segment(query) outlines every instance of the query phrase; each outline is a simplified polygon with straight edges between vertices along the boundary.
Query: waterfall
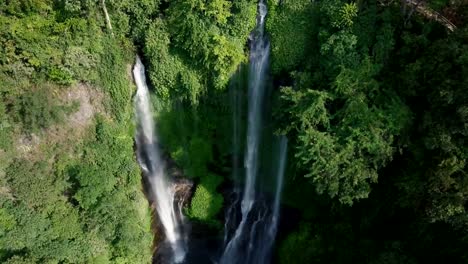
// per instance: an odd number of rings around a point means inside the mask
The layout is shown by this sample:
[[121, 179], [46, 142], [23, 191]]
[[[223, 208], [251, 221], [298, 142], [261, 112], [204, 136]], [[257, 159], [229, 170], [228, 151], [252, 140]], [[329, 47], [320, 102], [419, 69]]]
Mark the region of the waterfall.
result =
[[279, 215], [280, 204], [281, 198], [281, 193], [283, 185], [287, 154], [287, 139], [284, 135], [280, 138], [279, 149], [279, 159], [276, 178], [276, 187], [275, 196], [273, 207], [272, 219], [271, 220], [272, 224], [270, 227], [269, 235], [270, 234], [273, 240], [276, 234]]
[[279, 151], [278, 168], [276, 168], [276, 190], [275, 190], [273, 207], [271, 215], [267, 225], [268, 229], [266, 233], [266, 237], [265, 242], [264, 249], [259, 259], [262, 260], [266, 260], [270, 258], [269, 254], [274, 242], [276, 235], [279, 220], [281, 193], [283, 185], [285, 169], [286, 168], [287, 150], [287, 138], [284, 136], [282, 136], [279, 141]]
[[[286, 137], [280, 138], [280, 146], [275, 186], [274, 199], [272, 206], [266, 199], [260, 199], [257, 190], [257, 180], [259, 172], [259, 154], [261, 138], [263, 102], [265, 95], [265, 82], [269, 59], [269, 43], [264, 33], [265, 21], [267, 10], [264, 0], [260, 0], [258, 5], [257, 26], [250, 36], [250, 50], [248, 98], [247, 142], [244, 162], [245, 172], [245, 181], [241, 196], [239, 193], [241, 188], [235, 188], [238, 197], [242, 196], [240, 203], [241, 220], [229, 241], [229, 233], [225, 229], [225, 248], [220, 260], [220, 264], [249, 263], [268, 263], [274, 239], [276, 235], [279, 213], [280, 201], [286, 157]], [[233, 201], [226, 214], [226, 223], [235, 222], [231, 218], [237, 204], [237, 200]], [[238, 112], [234, 108], [234, 136], [237, 136], [238, 125], [236, 120]], [[234, 160], [234, 170], [237, 165]], [[237, 138], [233, 138], [235, 145]]]
[[271, 205], [267, 205], [267, 201], [257, 201], [260, 205], [258, 206], [257, 213], [258, 216], [251, 226], [250, 235], [248, 243], [247, 253], [244, 261], [233, 263], [270, 263], [272, 249], [276, 236], [279, 219], [280, 209], [281, 193], [283, 185], [284, 175], [286, 166], [287, 150], [287, 138], [284, 136], [280, 136], [278, 144], [278, 153], [274, 163], [278, 165], [273, 169], [276, 173], [274, 182], [276, 186], [273, 197], [273, 202]]
[[263, 99], [265, 86], [264, 81], [269, 55], [269, 44], [264, 35], [264, 23], [267, 10], [266, 6], [262, 0], [258, 6], [257, 29], [251, 34], [250, 65], [249, 73], [248, 102], [247, 149], [244, 163], [246, 170], [246, 181], [241, 205], [243, 220], [247, 216], [251, 209], [255, 199], [255, 186], [258, 169], [258, 153], [260, 138], [260, 128], [262, 123], [261, 116]]
[[136, 140], [138, 160], [149, 188], [150, 195], [154, 198], [156, 205], [156, 210], [167, 240], [173, 253], [173, 262], [178, 263], [182, 262], [185, 257], [187, 249], [186, 242], [186, 237], [184, 229], [184, 220], [180, 205], [176, 204], [174, 198], [174, 191], [165, 174], [165, 168], [158, 145], [158, 141], [152, 114], [152, 110], [149, 92], [146, 82], [144, 66], [138, 56], [133, 71], [134, 78], [137, 88], [135, 99], [135, 111], [137, 127]]

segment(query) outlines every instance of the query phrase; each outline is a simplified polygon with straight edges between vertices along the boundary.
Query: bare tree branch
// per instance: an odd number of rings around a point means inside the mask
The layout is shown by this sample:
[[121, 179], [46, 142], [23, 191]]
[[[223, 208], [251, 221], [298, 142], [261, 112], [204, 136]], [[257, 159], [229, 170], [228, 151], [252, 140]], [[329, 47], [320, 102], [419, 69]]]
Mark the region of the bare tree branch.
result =
[[110, 18], [105, 4], [105, 0], [101, 0], [102, 5], [105, 16], [106, 22], [108, 27], [110, 31], [112, 36], [114, 36], [113, 32]]
[[411, 9], [410, 13], [405, 21], [405, 25], [413, 13], [415, 11], [414, 10], [428, 19], [434, 20], [446, 27], [446, 28], [452, 32], [457, 28], [452, 22], [436, 11], [427, 6], [420, 0], [401, 0], [404, 2], [403, 6], [407, 5], [412, 6], [412, 11]]

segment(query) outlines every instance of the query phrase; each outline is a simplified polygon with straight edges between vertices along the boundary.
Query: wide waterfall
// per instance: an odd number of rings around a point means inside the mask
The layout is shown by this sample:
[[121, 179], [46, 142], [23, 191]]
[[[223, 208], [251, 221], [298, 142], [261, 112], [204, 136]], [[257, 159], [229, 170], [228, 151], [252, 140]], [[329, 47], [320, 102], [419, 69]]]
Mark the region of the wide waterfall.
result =
[[154, 197], [156, 205], [156, 209], [160, 222], [163, 227], [166, 239], [169, 244], [173, 254], [171, 262], [179, 263], [184, 261], [187, 249], [186, 240], [187, 239], [184, 228], [184, 220], [180, 205], [175, 204], [174, 198], [174, 191], [171, 183], [167, 178], [164, 165], [159, 148], [157, 136], [153, 119], [152, 110], [149, 91], [146, 83], [145, 70], [140, 58], [137, 57], [133, 72], [134, 77], [137, 88], [137, 92], [135, 98], [135, 111], [137, 126], [136, 140], [138, 161], [144, 173], [145, 179], [149, 186], [150, 196]]
[[[248, 97], [247, 137], [246, 150], [244, 160], [245, 174], [244, 189], [235, 187], [233, 200], [226, 213], [226, 229], [234, 222], [238, 222], [236, 229], [232, 234], [225, 230], [224, 240], [225, 247], [220, 260], [221, 264], [252, 263], [269, 263], [271, 251], [276, 234], [278, 224], [280, 200], [286, 157], [286, 138], [282, 137], [279, 141], [279, 147], [276, 174], [274, 197], [272, 202], [258, 193], [257, 183], [259, 171], [261, 135], [262, 131], [262, 116], [264, 108], [264, 99], [266, 95], [266, 79], [269, 60], [269, 43], [264, 33], [265, 23], [265, 18], [267, 14], [267, 8], [263, 0], [258, 5], [257, 25], [250, 37], [250, 51]], [[234, 94], [234, 136], [233, 142], [238, 143], [238, 106], [236, 94]], [[241, 196], [240, 207], [241, 219], [237, 221], [236, 217], [236, 207]], [[237, 168], [235, 157], [233, 167]]]

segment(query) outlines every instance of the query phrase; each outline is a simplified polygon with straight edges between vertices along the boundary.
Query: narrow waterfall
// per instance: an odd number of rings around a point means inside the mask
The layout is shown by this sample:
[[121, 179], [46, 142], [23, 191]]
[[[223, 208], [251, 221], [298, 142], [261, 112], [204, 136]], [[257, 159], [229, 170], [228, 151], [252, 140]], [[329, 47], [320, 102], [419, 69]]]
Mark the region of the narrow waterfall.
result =
[[[220, 260], [220, 264], [253, 263], [268, 263], [271, 251], [276, 234], [278, 222], [281, 192], [286, 158], [286, 137], [280, 138], [278, 165], [276, 169], [276, 178], [273, 202], [270, 202], [258, 193], [257, 180], [259, 172], [260, 146], [263, 122], [262, 116], [266, 85], [265, 85], [269, 59], [269, 43], [264, 33], [265, 21], [267, 10], [264, 0], [260, 0], [258, 6], [257, 25], [250, 37], [250, 51], [248, 97], [247, 143], [244, 161], [245, 173], [244, 189], [235, 188], [236, 198], [242, 197], [240, 203], [241, 218], [234, 233], [229, 238], [229, 232], [225, 229], [225, 248]], [[235, 199], [226, 212], [226, 223], [231, 223], [237, 220], [232, 218], [235, 213], [238, 200]], [[237, 110], [234, 105], [234, 137], [238, 135]], [[233, 166], [235, 170], [237, 165], [235, 159]], [[239, 143], [233, 138], [234, 144]]]
[[276, 178], [276, 189], [274, 199], [273, 210], [269, 234], [273, 240], [276, 234], [279, 216], [280, 207], [281, 195], [283, 184], [286, 165], [287, 151], [287, 139], [285, 135], [280, 138], [279, 149], [279, 159]]
[[257, 29], [251, 34], [250, 65], [248, 95], [248, 106], [247, 147], [245, 160], [246, 176], [246, 180], [242, 202], [241, 206], [243, 218], [246, 218], [251, 209], [255, 200], [255, 186], [258, 169], [258, 154], [260, 138], [260, 128], [262, 124], [261, 116], [265, 85], [264, 81], [269, 55], [269, 44], [264, 35], [264, 25], [267, 8], [263, 1], [261, 0], [258, 6]]
[[167, 240], [173, 253], [172, 262], [179, 263], [183, 261], [187, 252], [186, 237], [184, 229], [184, 220], [180, 205], [174, 203], [174, 191], [170, 182], [165, 174], [165, 168], [158, 145], [158, 141], [153, 118], [149, 91], [146, 82], [144, 66], [138, 56], [133, 71], [134, 78], [138, 89], [135, 98], [135, 111], [137, 127], [136, 139], [137, 151], [137, 157], [145, 178], [150, 188], [150, 195], [154, 198], [156, 205], [156, 210]]
[[279, 220], [281, 195], [286, 165], [287, 153], [287, 139], [285, 136], [281, 136], [277, 142], [278, 148], [277, 153], [274, 158], [274, 164], [276, 164], [273, 169], [275, 170], [274, 178], [275, 189], [273, 195], [273, 201], [269, 201], [259, 198], [256, 202], [255, 218], [250, 221], [250, 231], [248, 239], [248, 246], [244, 257], [245, 261], [238, 261], [233, 263], [270, 263], [272, 250], [276, 236]]
[[269, 52], [269, 44], [264, 35], [264, 24], [267, 11], [266, 6], [262, 0], [258, 5], [257, 25], [255, 30], [251, 33], [250, 61], [248, 96], [248, 110], [247, 141], [246, 154], [244, 162], [246, 178], [241, 203], [241, 208], [242, 218], [232, 238], [227, 244], [221, 259], [221, 263], [235, 263], [233, 260], [241, 249], [241, 241], [245, 231], [244, 229], [250, 212], [255, 201], [255, 186], [258, 169], [258, 151], [260, 139], [261, 115], [264, 91], [265, 86], [264, 83], [265, 71], [267, 67]]
[[268, 221], [266, 234], [264, 234], [265, 238], [263, 242], [259, 251], [259, 257], [256, 261], [262, 261], [268, 262], [270, 258], [271, 249], [274, 243], [276, 236], [278, 225], [279, 220], [280, 208], [281, 195], [283, 184], [286, 165], [287, 153], [287, 140], [286, 136], [283, 136], [279, 139], [278, 166], [276, 169], [276, 188], [274, 196], [274, 200], [271, 215]]

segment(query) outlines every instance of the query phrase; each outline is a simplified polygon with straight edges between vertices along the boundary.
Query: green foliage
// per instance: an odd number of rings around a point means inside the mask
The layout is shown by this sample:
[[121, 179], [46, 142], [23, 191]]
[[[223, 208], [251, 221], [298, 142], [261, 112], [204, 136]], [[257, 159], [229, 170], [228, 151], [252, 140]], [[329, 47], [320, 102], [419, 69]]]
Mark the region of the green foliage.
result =
[[[86, 18], [96, 12], [89, 3], [64, 1], [55, 5], [50, 1], [22, 1], [20, 7], [28, 9], [30, 4], [36, 12], [30, 13], [24, 9], [24, 14], [15, 13], [15, 16], [0, 16], [0, 41], [3, 47], [0, 51], [0, 70], [5, 91], [2, 95], [3, 100], [8, 102], [8, 109], [16, 122], [23, 123], [26, 130], [35, 130], [46, 127], [60, 120], [61, 112], [67, 111], [56, 102], [56, 93], [50, 91], [59, 89], [48, 82], [62, 86], [67, 86], [81, 81], [96, 82], [108, 90], [112, 97], [112, 107], [117, 117], [121, 118], [121, 112], [126, 111], [131, 94], [128, 81], [123, 81], [121, 72], [126, 71], [122, 51], [118, 46], [120, 41], [104, 38], [96, 20]], [[10, 1], [4, 8], [18, 10], [14, 3]], [[100, 71], [96, 70], [98, 65]]]
[[[338, 1], [320, 3], [318, 7], [321, 12], [320, 27], [316, 32], [318, 39], [317, 53], [309, 64], [314, 73], [302, 72], [294, 72], [290, 75], [295, 81], [295, 87], [282, 89], [282, 105], [278, 115], [282, 133], [290, 133], [296, 138], [295, 154], [297, 165], [302, 171], [303, 175], [311, 179], [318, 193], [327, 193], [332, 197], [337, 197], [342, 203], [351, 204], [358, 199], [367, 198], [371, 190], [371, 184], [377, 182], [378, 178], [377, 172], [391, 160], [395, 151], [394, 140], [410, 121], [410, 112], [397, 95], [381, 86], [377, 79], [383, 67], [377, 62], [383, 62], [392, 46], [376, 46], [376, 53], [369, 54], [370, 49], [361, 47], [365, 42], [358, 40], [360, 26], [365, 27], [362, 22], [354, 26], [353, 22], [357, 17], [357, 4], [342, 3]], [[382, 45], [382, 41], [378, 38], [366, 45]], [[307, 58], [306, 53], [300, 52], [298, 58]], [[313, 31], [300, 33], [304, 35], [315, 34]], [[364, 15], [363, 20], [370, 19]], [[384, 38], [392, 37], [387, 34]]]
[[[5, 16], [0, 17], [1, 25], [0, 41], [4, 47], [0, 50], [3, 62], [0, 68], [1, 71], [10, 75], [13, 74], [22, 78], [27, 77], [31, 77], [35, 79], [47, 79], [62, 85], [68, 85], [78, 80], [91, 80], [93, 76], [90, 76], [90, 68], [95, 65], [96, 59], [96, 54], [91, 55], [95, 46], [92, 39], [95, 29], [95, 25], [87, 22], [84, 18], [70, 18], [63, 21], [57, 21], [52, 14], [46, 16], [39, 14], [33, 14], [21, 18]], [[77, 51], [68, 49], [81, 46], [79, 53], [79, 60], [75, 61], [71, 61], [73, 54]]]
[[[468, 119], [466, 104], [467, 99], [464, 87], [468, 83], [465, 77], [468, 71], [468, 54], [464, 42], [468, 36], [465, 30], [448, 37], [428, 44], [423, 54], [416, 60], [408, 65], [401, 74], [405, 83], [410, 90], [418, 94], [424, 94], [428, 103], [422, 110], [414, 107], [418, 114], [419, 120], [418, 134], [422, 141], [414, 141], [410, 149], [413, 154], [414, 163], [420, 166], [413, 167], [410, 172], [415, 184], [424, 186], [425, 200], [427, 217], [432, 221], [446, 221], [458, 227], [466, 226], [467, 220], [467, 214], [465, 207], [468, 197], [466, 177], [466, 160], [468, 156], [466, 140]], [[404, 194], [409, 195], [408, 199], [421, 199], [420, 193], [405, 190]]]
[[145, 35], [143, 49], [149, 65], [148, 70], [151, 82], [154, 86], [159, 96], [164, 100], [186, 100], [196, 105], [200, 97], [210, 88], [223, 89], [239, 65], [246, 60], [245, 45], [248, 35], [255, 25], [255, 1], [247, 0], [232, 2], [224, 0], [208, 1], [179, 0], [168, 3], [168, 8], [164, 11], [168, 16], [154, 19], [148, 26]]
[[321, 3], [320, 8], [321, 13], [325, 15], [324, 18], [325, 18], [324, 22], [333, 27], [339, 29], [345, 29], [350, 28], [353, 24], [358, 12], [357, 3], [347, 3], [341, 0], [332, 0], [325, 2]]
[[216, 224], [217, 222], [215, 219], [216, 215], [221, 211], [223, 203], [223, 196], [217, 192], [216, 188], [220, 185], [223, 179], [222, 177], [212, 174], [208, 174], [203, 176], [198, 184], [195, 192], [191, 202], [191, 205], [188, 211], [188, 216], [197, 220], [203, 221], [212, 224]]
[[101, 119], [97, 119], [95, 139], [88, 143], [87, 150], [82, 157], [82, 159], [79, 163], [71, 168], [72, 177], [79, 185], [80, 189], [74, 196], [77, 200], [82, 208], [87, 209], [91, 208], [99, 199], [108, 194], [117, 187], [117, 183], [138, 183], [139, 176], [137, 167], [132, 158], [132, 138], [125, 134], [125, 130], [116, 126], [108, 123]]
[[51, 0], [19, 0], [17, 1], [9, 1], [5, 2], [0, 5], [0, 11], [5, 13], [9, 15], [14, 15], [20, 17], [36, 13], [45, 13], [51, 10]]
[[101, 56], [101, 64], [99, 68], [99, 74], [100, 78], [98, 82], [100, 86], [104, 88], [104, 91], [110, 95], [110, 99], [109, 102], [111, 111], [118, 120], [123, 120], [131, 118], [130, 115], [132, 113], [131, 109], [132, 105], [131, 100], [133, 89], [134, 89], [128, 79], [122, 73], [126, 72], [127, 67], [124, 50], [119, 47], [120, 43], [116, 40], [106, 35], [103, 39], [103, 45], [113, 52], [103, 52]]
[[[32, 208], [36, 208], [42, 206], [52, 206], [57, 202], [60, 195], [65, 189], [65, 184], [62, 182], [54, 182], [54, 177], [44, 177], [50, 173], [47, 163], [43, 162], [33, 163], [26, 160], [15, 160], [8, 169], [6, 173], [8, 186], [13, 189], [17, 198]], [[20, 177], [20, 175], [29, 175], [34, 173], [37, 176], [32, 178], [24, 177]], [[48, 186], [56, 185], [52, 193]]]
[[205, 3], [205, 1], [193, 1], [181, 0], [173, 3], [169, 9], [168, 23], [171, 36], [173, 37], [175, 46], [184, 50], [188, 55], [190, 59], [195, 61], [196, 66], [203, 67], [205, 75], [214, 87], [219, 88], [224, 88], [228, 82], [229, 79], [240, 63], [244, 61], [246, 57], [244, 53], [243, 45], [246, 38], [242, 39], [235, 36], [231, 36], [223, 32], [223, 26], [231, 15], [229, 11], [230, 3], [224, 0], [214, 1], [210, 3]]
[[184, 63], [182, 57], [177, 53], [171, 51], [169, 46], [170, 42], [170, 36], [167, 30], [166, 23], [160, 19], [156, 19], [150, 26], [146, 35], [145, 50], [144, 50], [149, 63], [149, 77], [158, 95], [162, 100], [173, 99], [183, 99], [188, 100], [194, 103], [198, 102], [198, 98], [204, 89], [198, 71], [188, 68]]
[[212, 48], [212, 52], [211, 56], [213, 61], [211, 66], [219, 76], [215, 76], [215, 86], [220, 87], [226, 86], [233, 73], [234, 73], [239, 65], [246, 60], [246, 58], [243, 52], [243, 42], [234, 39], [230, 39], [225, 36], [221, 35], [214, 35], [212, 38], [212, 42], [214, 42], [214, 46]]
[[188, 155], [190, 158], [190, 166], [187, 168], [190, 175], [195, 175], [201, 177], [207, 172], [206, 164], [213, 161], [213, 156], [211, 147], [209, 142], [202, 138], [195, 137], [190, 140], [188, 147]]
[[236, 41], [245, 42], [245, 38], [248, 36], [255, 26], [256, 22], [257, 5], [257, 1], [245, 0], [239, 0], [237, 1], [232, 1], [231, 14], [229, 17], [227, 24], [223, 25], [227, 30], [231, 36], [233, 36], [238, 40]]
[[139, 1], [117, 0], [107, 0], [106, 2], [107, 9], [109, 13], [113, 28], [115, 34], [123, 36], [129, 35], [137, 44], [144, 44], [145, 32], [154, 19], [158, 16], [159, 6], [161, 2], [160, 0], [145, 0]]
[[[128, 40], [111, 38], [104, 35], [100, 25], [101, 7], [90, 1], [45, 1], [41, 0], [1, 2], [0, 10], [0, 153], [0, 263], [145, 263], [151, 259], [150, 252], [151, 239], [148, 207], [140, 190], [140, 177], [138, 167], [134, 159], [132, 130], [130, 118], [132, 114], [131, 99], [132, 87], [125, 73], [128, 62]], [[75, 136], [58, 135], [44, 129], [56, 124], [59, 132], [70, 111], [75, 111], [76, 105], [64, 105], [62, 96], [67, 92], [65, 87], [78, 82], [86, 82], [101, 85], [105, 92], [104, 101], [108, 99], [110, 114], [97, 119], [90, 131], [85, 130]], [[33, 132], [38, 138], [36, 145], [25, 151], [21, 150], [20, 136], [24, 137]], [[101, 98], [90, 98], [96, 111], [103, 109], [98, 104]], [[109, 116], [117, 117], [117, 122]]]
[[359, 63], [360, 57], [356, 50], [356, 46], [358, 42], [357, 36], [350, 32], [345, 30], [343, 30], [336, 33], [332, 34], [326, 31], [321, 31], [319, 35], [319, 40], [323, 43], [320, 48], [320, 54], [328, 59], [320, 62], [326, 68], [325, 75], [333, 76], [339, 72], [340, 67], [352, 68], [357, 67]]
[[[14, 156], [14, 138], [15, 126], [13, 126], [13, 122], [10, 117], [7, 113], [6, 105], [3, 100], [0, 100], [0, 185], [5, 184], [5, 171], [9, 165], [12, 161]], [[0, 88], [0, 94], [4, 95], [3, 94], [3, 89]]]
[[281, 4], [274, 1], [269, 1], [269, 11], [266, 26], [267, 31], [271, 39], [272, 67], [273, 73], [278, 73], [282, 71], [289, 71], [299, 68], [310, 54], [308, 52], [313, 44], [313, 33], [316, 29], [314, 22], [315, 13], [315, 5], [312, 1], [296, 0], [290, 1], [281, 1]]
[[58, 95], [62, 89], [55, 85], [49, 83], [31, 84], [27, 78], [20, 78], [16, 80], [6, 75], [0, 74], [0, 81], [2, 85], [0, 89], [0, 126], [0, 133], [3, 135], [0, 141], [0, 148], [6, 150], [11, 148], [13, 131], [20, 131], [26, 134], [36, 133], [43, 129], [47, 128], [54, 124], [59, 123], [64, 120], [64, 116], [74, 109], [75, 105], [66, 105], [60, 102]]
[[230, 10], [232, 3], [226, 0], [215, 0], [208, 2], [205, 6], [205, 11], [206, 15], [211, 16], [217, 23], [221, 25], [226, 23], [228, 19], [231, 15]]
[[340, 10], [341, 20], [339, 24], [345, 27], [351, 27], [353, 24], [353, 20], [357, 17], [358, 9], [356, 3], [345, 3]]
[[163, 147], [184, 171], [187, 177], [200, 178], [209, 173], [209, 166], [214, 167], [218, 170], [223, 170], [224, 160], [230, 151], [230, 139], [225, 136], [230, 130], [230, 113], [222, 108], [226, 106], [226, 94], [221, 95], [217, 93], [201, 102], [198, 106], [186, 105], [178, 103], [164, 106], [158, 113], [158, 132], [160, 136]]
[[[342, 203], [352, 204], [355, 199], [366, 198], [370, 191], [370, 184], [377, 182], [377, 170], [385, 165], [391, 158], [394, 151], [392, 145], [393, 137], [398, 134], [408, 120], [409, 114], [402, 103], [394, 95], [380, 92], [378, 84], [373, 77], [379, 69], [367, 59], [362, 61], [360, 67], [352, 70], [343, 67], [329, 91], [321, 91], [299, 86], [300, 90], [294, 91], [290, 88], [285, 89], [282, 97], [286, 104], [287, 112], [294, 116], [290, 125], [286, 127], [285, 132], [293, 130], [297, 131], [297, 148], [295, 156], [298, 160], [298, 165], [305, 170], [305, 177], [310, 177], [316, 185], [316, 189], [320, 193], [326, 192], [332, 197], [338, 196]], [[393, 96], [391, 101], [381, 101], [388, 96]], [[338, 104], [340, 108], [333, 106]]]
[[321, 238], [317, 235], [313, 236], [311, 226], [307, 224], [301, 224], [298, 230], [291, 233], [283, 240], [280, 246], [278, 254], [279, 254], [279, 263], [311, 263], [319, 261], [318, 255], [320, 254], [322, 249], [320, 248]]
[[98, 248], [93, 249], [92, 243], [102, 244], [95, 238], [83, 233], [83, 223], [80, 223], [78, 211], [74, 209], [63, 194], [68, 185], [64, 179], [57, 178], [46, 162], [42, 161], [35, 163], [25, 160], [16, 160], [8, 169], [6, 174], [8, 186], [13, 192], [15, 202], [7, 197], [1, 196], [2, 209], [2, 215], [8, 219], [9, 224], [1, 231], [0, 242], [1, 248], [12, 255], [16, 252], [25, 251], [29, 253], [23, 256], [27, 259], [36, 259], [77, 262], [84, 261], [97, 252]]
[[2, 208], [1, 210], [0, 208], [0, 227], [2, 228], [1, 233], [2, 236], [8, 231], [12, 229], [16, 224], [15, 217], [8, 213], [6, 209]]
[[[323, 1], [317, 4], [319, 11], [317, 29], [308, 33], [317, 38], [317, 46], [303, 56], [302, 66], [290, 69], [289, 76], [283, 72], [274, 74], [275, 81], [282, 84], [281, 100], [276, 115], [279, 132], [287, 132], [290, 144], [294, 149], [294, 168], [290, 169], [285, 188], [285, 202], [300, 209], [300, 221], [307, 221], [306, 225], [290, 233], [280, 244], [279, 257], [281, 262], [316, 263], [381, 263], [466, 262], [468, 257], [464, 249], [467, 245], [466, 152], [467, 119], [466, 108], [467, 67], [466, 26], [462, 26], [450, 35], [441, 25], [420, 20], [420, 16], [415, 12], [408, 26], [404, 26], [398, 5], [381, 6], [382, 1], [358, 1], [356, 5], [343, 1]], [[464, 13], [453, 6], [451, 11], [445, 10], [453, 18]], [[319, 194], [306, 190], [315, 187]], [[282, 1], [286, 7], [289, 1]], [[318, 55], [308, 57], [312, 52]]]
[[[52, 159], [52, 163], [47, 161], [50, 157], [34, 162], [24, 159], [17, 159], [6, 170], [6, 188], [11, 191], [12, 196], [1, 194], [0, 199], [3, 209], [0, 214], [0, 222], [4, 223], [0, 232], [0, 247], [5, 250], [10, 261], [23, 257], [29, 261], [36, 258], [38, 262], [56, 261], [79, 262], [88, 262], [92, 259], [105, 259], [112, 261], [120, 259], [133, 263], [142, 263], [149, 259], [151, 239], [149, 231], [148, 210], [134, 205], [145, 204], [139, 188], [140, 180], [138, 168], [133, 158], [133, 148], [132, 137], [126, 134], [124, 126], [113, 125], [103, 120], [98, 120], [95, 137], [76, 150], [82, 151], [75, 159], [64, 153], [56, 153], [63, 157]], [[64, 150], [63, 146], [55, 150]]]

